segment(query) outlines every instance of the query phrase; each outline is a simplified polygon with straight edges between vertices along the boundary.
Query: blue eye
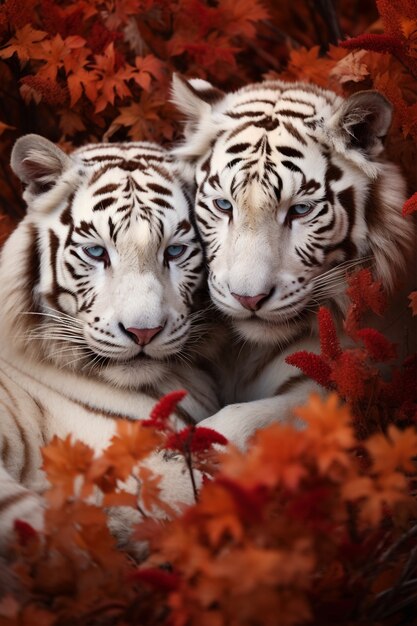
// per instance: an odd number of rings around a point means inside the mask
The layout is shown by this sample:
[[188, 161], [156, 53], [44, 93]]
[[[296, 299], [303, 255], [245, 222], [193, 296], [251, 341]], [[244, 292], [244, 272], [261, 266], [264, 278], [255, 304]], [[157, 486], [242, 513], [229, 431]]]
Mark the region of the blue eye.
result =
[[106, 250], [103, 246], [96, 245], [94, 246], [88, 246], [83, 248], [86, 254], [90, 257], [96, 260], [108, 260], [108, 254]]
[[175, 259], [180, 257], [185, 251], [187, 247], [186, 245], [174, 244], [169, 246], [168, 246], [165, 251], [165, 256], [167, 260]]
[[313, 205], [299, 203], [301, 204], [296, 204], [291, 206], [288, 212], [288, 217], [293, 218], [302, 217], [307, 215], [312, 211], [313, 207]]
[[221, 211], [227, 213], [229, 213], [233, 211], [233, 205], [226, 199], [222, 198], [218, 198], [213, 201], [215, 206]]

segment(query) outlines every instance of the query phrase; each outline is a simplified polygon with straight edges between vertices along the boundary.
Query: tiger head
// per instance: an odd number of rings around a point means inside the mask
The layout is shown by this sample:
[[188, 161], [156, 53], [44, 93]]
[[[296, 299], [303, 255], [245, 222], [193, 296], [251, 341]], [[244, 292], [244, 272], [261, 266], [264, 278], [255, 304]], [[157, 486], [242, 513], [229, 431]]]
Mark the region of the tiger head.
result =
[[193, 296], [202, 279], [202, 250], [190, 217], [190, 201], [184, 184], [166, 151], [152, 143], [92, 144], [67, 155], [48, 140], [35, 135], [28, 135], [18, 140], [12, 152], [11, 167], [26, 186], [24, 194], [28, 209], [26, 216], [6, 243], [2, 254], [1, 271], [3, 322], [11, 325], [10, 336], [27, 351], [37, 351], [37, 355], [58, 365], [91, 375], [97, 375], [121, 385], [151, 384], [164, 375], [167, 360], [181, 354], [190, 337], [193, 301]]
[[313, 319], [311, 313], [319, 303], [333, 301], [341, 303], [346, 269], [361, 261], [370, 263], [389, 292], [403, 272], [412, 244], [412, 226], [400, 215], [405, 196], [405, 184], [397, 168], [380, 157], [391, 120], [391, 104], [376, 91], [360, 92], [345, 100], [333, 93], [309, 84], [273, 81], [250, 85], [226, 95], [200, 79], [188, 81], [174, 77], [173, 100], [186, 116], [185, 141], [175, 151], [195, 178], [197, 186], [196, 215], [206, 252], [211, 296], [218, 308], [233, 319], [236, 329], [247, 339], [263, 342], [280, 341], [296, 332], [300, 322]]

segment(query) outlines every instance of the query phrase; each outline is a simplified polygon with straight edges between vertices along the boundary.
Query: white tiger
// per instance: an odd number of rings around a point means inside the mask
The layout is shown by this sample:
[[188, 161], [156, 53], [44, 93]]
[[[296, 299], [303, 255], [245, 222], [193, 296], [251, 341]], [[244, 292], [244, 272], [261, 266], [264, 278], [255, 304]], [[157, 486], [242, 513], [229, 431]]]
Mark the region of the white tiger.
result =
[[[1, 344], [0, 367], [0, 550], [5, 550], [14, 519], [23, 518], [37, 528], [42, 527], [42, 492], [45, 488], [39, 449], [55, 435], [65, 437], [70, 434], [100, 452], [114, 434], [116, 418], [132, 420], [147, 418], [157, 398], [173, 389], [184, 388], [189, 392], [177, 413], [179, 426], [191, 416], [198, 421], [218, 410], [217, 392], [210, 376], [196, 365], [190, 345], [198, 333], [193, 326], [193, 297], [202, 280], [202, 250], [190, 217], [190, 202], [182, 180], [167, 151], [152, 143], [102, 144], [90, 145], [68, 156], [48, 140], [34, 134], [19, 138], [12, 152], [11, 167], [24, 183], [28, 212], [3, 247], [0, 265], [0, 326]], [[163, 472], [164, 497], [172, 503], [189, 499], [191, 486], [180, 461], [163, 461], [162, 456], [153, 461], [153, 469]]]
[[[376, 91], [360, 92], [345, 100], [333, 93], [310, 84], [273, 81], [250, 85], [226, 95], [205, 81], [197, 79], [187, 81], [174, 76], [173, 100], [187, 118], [184, 143], [174, 151], [194, 175], [197, 186], [195, 205], [198, 226], [204, 243], [209, 273], [208, 281], [212, 300], [230, 321], [240, 340], [222, 377], [228, 382], [225, 397], [229, 406], [205, 422], [242, 445], [254, 428], [288, 417], [293, 406], [302, 402], [315, 385], [284, 362], [287, 355], [299, 350], [320, 352], [315, 327], [315, 312], [318, 304], [326, 304], [339, 311], [345, 307], [346, 269], [362, 262], [370, 264], [388, 292], [392, 293], [401, 281], [416, 249], [415, 233], [411, 220], [401, 217], [401, 209], [406, 196], [405, 182], [397, 166], [382, 158], [383, 141], [391, 122], [391, 104]], [[397, 325], [401, 335], [404, 315]], [[407, 301], [405, 297], [400, 306], [405, 311]]]

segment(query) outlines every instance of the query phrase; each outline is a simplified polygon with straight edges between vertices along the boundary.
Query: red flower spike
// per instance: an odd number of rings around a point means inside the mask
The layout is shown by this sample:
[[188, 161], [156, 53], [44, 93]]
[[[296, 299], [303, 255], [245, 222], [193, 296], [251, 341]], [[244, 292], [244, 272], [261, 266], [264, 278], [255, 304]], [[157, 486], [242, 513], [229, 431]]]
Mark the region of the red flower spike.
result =
[[374, 281], [370, 269], [362, 269], [349, 277], [348, 282], [348, 288], [346, 292], [352, 303], [347, 314], [344, 327], [346, 331], [352, 338], [356, 339], [356, 335], [360, 320], [362, 314], [370, 309], [370, 310], [381, 316], [386, 306], [386, 296], [384, 292], [380, 281]]
[[18, 537], [19, 545], [25, 546], [31, 541], [38, 538], [38, 532], [28, 523], [23, 520], [17, 519], [14, 522], [14, 529]]
[[361, 400], [365, 398], [367, 391], [367, 382], [372, 375], [372, 371], [366, 364], [364, 360], [364, 356], [354, 350], [343, 353], [334, 365], [331, 376], [341, 397], [347, 400]]
[[298, 368], [307, 376], [325, 388], [332, 388], [330, 380], [331, 370], [330, 366], [326, 363], [320, 355], [306, 351], [300, 351], [286, 357], [285, 362]]
[[385, 338], [380, 332], [372, 328], [364, 328], [364, 329], [357, 331], [357, 336], [362, 340], [371, 359], [378, 362], [385, 362], [396, 357], [396, 346]]
[[403, 42], [398, 38], [393, 36], [382, 34], [372, 34], [366, 33], [339, 43], [340, 47], [348, 49], [359, 49], [383, 53], [389, 53], [394, 54], [403, 52], [404, 48]]
[[327, 359], [335, 360], [342, 353], [338, 339], [335, 325], [329, 310], [325, 307], [320, 307], [318, 314], [318, 318], [320, 342], [322, 354]]
[[417, 193], [416, 191], [404, 204], [402, 210], [402, 214], [403, 216], [407, 216], [417, 211]]
[[137, 581], [142, 582], [160, 591], [168, 593], [177, 590], [180, 584], [180, 578], [178, 574], [170, 572], [157, 568], [143, 568], [137, 570], [129, 575], [129, 579], [134, 582]]
[[175, 450], [182, 452], [186, 449], [193, 453], [203, 452], [209, 450], [213, 444], [227, 445], [228, 441], [225, 437], [213, 429], [202, 427], [189, 426], [178, 432], [170, 435], [166, 441], [165, 448]]
[[176, 408], [179, 403], [188, 393], [184, 390], [178, 390], [167, 394], [161, 398], [152, 410], [149, 419], [142, 421], [142, 425], [156, 428], [163, 431], [167, 426], [167, 421], [171, 414], [175, 412]]

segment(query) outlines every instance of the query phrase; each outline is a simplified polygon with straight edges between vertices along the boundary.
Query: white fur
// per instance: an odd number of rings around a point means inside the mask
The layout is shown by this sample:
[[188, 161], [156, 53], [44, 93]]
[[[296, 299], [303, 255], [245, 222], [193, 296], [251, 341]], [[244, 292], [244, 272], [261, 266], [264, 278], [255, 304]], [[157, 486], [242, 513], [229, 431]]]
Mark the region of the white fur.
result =
[[[389, 294], [393, 293], [415, 260], [416, 240], [412, 220], [402, 218], [401, 208], [406, 197], [406, 184], [398, 168], [381, 157], [382, 139], [388, 129], [391, 117], [391, 105], [377, 92], [362, 92], [344, 100], [333, 93], [308, 84], [273, 81], [250, 85], [216, 100], [209, 113], [205, 102], [203, 118], [198, 100], [198, 85], [194, 83], [192, 92], [183, 81], [179, 90], [174, 83], [174, 101], [188, 117], [184, 143], [175, 151], [193, 170], [197, 187], [196, 214], [208, 258], [210, 292], [214, 303], [229, 319], [238, 337], [224, 364], [221, 378], [232, 379], [225, 393], [225, 401], [230, 404], [206, 422], [234, 434], [241, 428], [240, 445], [244, 444], [250, 432], [269, 420], [288, 419], [292, 407], [308, 395], [308, 391], [316, 387], [312, 382], [295, 381], [298, 371], [285, 365], [285, 357], [297, 350], [319, 351], [314, 312], [321, 303], [339, 312], [346, 309], [346, 269], [369, 264]], [[254, 316], [232, 294], [247, 296], [270, 294]], [[310, 216], [293, 220], [289, 228], [288, 213], [291, 206], [311, 202], [314, 209]], [[330, 159], [341, 175], [329, 183], [333, 196], [327, 197], [326, 176]], [[234, 210], [226, 214], [216, 208], [216, 199], [227, 199]], [[355, 209], [354, 220], [349, 220], [349, 208], [342, 205], [352, 192]], [[318, 190], [307, 193], [302, 186], [302, 182], [319, 182]], [[305, 265], [296, 248], [303, 250], [305, 261], [313, 251], [316, 264]], [[353, 252], [345, 252], [342, 245], [347, 235], [355, 247]], [[312, 238], [313, 223], [326, 233], [317, 239]], [[302, 168], [303, 178], [299, 172], [284, 165], [285, 159]], [[278, 147], [295, 150], [302, 155], [280, 153]], [[323, 216], [318, 213], [328, 205], [332, 207]], [[399, 305], [403, 313], [407, 304], [405, 299]], [[395, 324], [405, 325], [403, 314]], [[314, 246], [319, 241], [329, 252]]]
[[[1, 304], [0, 309], [0, 449], [2, 456], [0, 471], [0, 551], [6, 548], [14, 518], [24, 518], [36, 528], [42, 527], [42, 500], [39, 496], [47, 485], [41, 467], [40, 448], [55, 435], [80, 439], [99, 453], [109, 442], [115, 431], [117, 419], [146, 420], [158, 397], [175, 389], [185, 388], [189, 394], [180, 406], [198, 422], [218, 408], [215, 385], [208, 374], [193, 364], [195, 350], [186, 346], [194, 331], [190, 324], [193, 294], [201, 281], [201, 251], [193, 227], [176, 233], [178, 222], [189, 220], [189, 207], [181, 179], [166, 152], [152, 144], [127, 144], [123, 146], [88, 146], [70, 157], [42, 138], [30, 136], [19, 141], [12, 156], [12, 165], [28, 186], [24, 194], [29, 212], [3, 247], [0, 265]], [[182, 460], [167, 460], [157, 453], [149, 462], [152, 468], [163, 475], [162, 486], [164, 497], [172, 504], [193, 498], [190, 479]], [[164, 324], [164, 328], [152, 342], [142, 348], [120, 329], [121, 322], [127, 328], [154, 328]], [[150, 182], [170, 189], [173, 208], [161, 211], [152, 199], [159, 192], [141, 191]], [[99, 185], [104, 189], [120, 185], [109, 209], [92, 210], [101, 196], [96, 194]], [[85, 252], [86, 246], [105, 246], [112, 261], [109, 267], [90, 259]], [[165, 262], [165, 249], [174, 244], [187, 246], [183, 261]], [[82, 309], [80, 291], [84, 283], [94, 294], [94, 302]], [[161, 235], [158, 220], [151, 226], [142, 216], [151, 206], [165, 226]], [[117, 207], [132, 201], [131, 220], [118, 221]], [[120, 157], [120, 166], [109, 160], [97, 184], [92, 182], [106, 164], [105, 155]], [[109, 218], [121, 228], [117, 239], [112, 239]], [[133, 160], [138, 162], [138, 170], [122, 169]], [[91, 221], [94, 226], [85, 237], [83, 224]], [[71, 262], [75, 274], [84, 272], [84, 278], [73, 278], [69, 268]], [[47, 179], [56, 183], [51, 189], [40, 187]], [[129, 184], [136, 185], [134, 192], [122, 197]], [[53, 257], [54, 236], [57, 241], [56, 262]], [[71, 227], [65, 210], [71, 205]], [[178, 416], [175, 420], [177, 427], [183, 427], [183, 421]], [[99, 341], [102, 336], [108, 338], [109, 346]], [[98, 361], [99, 355], [108, 357], [106, 361]], [[31, 266], [35, 258], [40, 268]]]

